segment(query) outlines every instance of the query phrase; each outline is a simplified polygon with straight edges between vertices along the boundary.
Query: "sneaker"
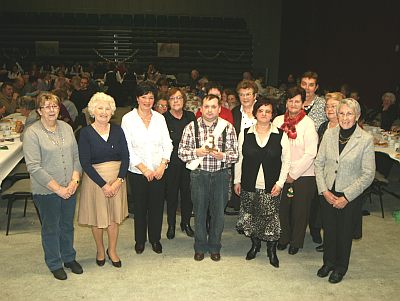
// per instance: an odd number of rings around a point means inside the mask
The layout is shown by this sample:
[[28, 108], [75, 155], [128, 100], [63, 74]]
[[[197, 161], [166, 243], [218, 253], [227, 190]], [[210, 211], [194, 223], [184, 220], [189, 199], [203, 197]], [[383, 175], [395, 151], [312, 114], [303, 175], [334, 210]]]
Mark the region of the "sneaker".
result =
[[64, 263], [64, 266], [67, 268], [71, 269], [72, 272], [76, 274], [82, 274], [83, 272], [82, 266], [76, 261], [74, 260], [68, 263]]
[[63, 268], [59, 268], [59, 269], [52, 271], [51, 271], [54, 277], [55, 278], [59, 280], [65, 280], [67, 279], [67, 275], [64, 270]]

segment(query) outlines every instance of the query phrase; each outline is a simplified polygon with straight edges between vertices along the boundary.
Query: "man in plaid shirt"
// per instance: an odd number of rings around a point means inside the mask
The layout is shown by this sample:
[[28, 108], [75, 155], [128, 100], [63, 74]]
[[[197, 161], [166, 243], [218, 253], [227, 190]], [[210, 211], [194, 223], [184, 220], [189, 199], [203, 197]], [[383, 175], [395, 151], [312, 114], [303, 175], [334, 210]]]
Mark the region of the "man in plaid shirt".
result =
[[[204, 259], [204, 254], [209, 252], [213, 261], [220, 261], [221, 237], [224, 225], [224, 211], [228, 198], [228, 193], [229, 179], [228, 170], [232, 164], [238, 161], [238, 145], [235, 130], [231, 124], [218, 117], [221, 109], [221, 99], [215, 95], [207, 95], [202, 101], [201, 111], [203, 116], [190, 123], [185, 127], [180, 144], [179, 143], [178, 155], [181, 160], [185, 162], [190, 162], [196, 160], [200, 161], [198, 167], [191, 171], [191, 194], [195, 218], [195, 241], [194, 248], [195, 252], [194, 259], [197, 261]], [[207, 210], [211, 215], [209, 234], [207, 234], [206, 226]], [[221, 127], [221, 123], [225, 125], [224, 129], [220, 135], [217, 135], [215, 130], [217, 126]], [[209, 140], [214, 140], [213, 147], [206, 146]], [[195, 122], [197, 122], [197, 130], [198, 134], [196, 140], [196, 129]]]

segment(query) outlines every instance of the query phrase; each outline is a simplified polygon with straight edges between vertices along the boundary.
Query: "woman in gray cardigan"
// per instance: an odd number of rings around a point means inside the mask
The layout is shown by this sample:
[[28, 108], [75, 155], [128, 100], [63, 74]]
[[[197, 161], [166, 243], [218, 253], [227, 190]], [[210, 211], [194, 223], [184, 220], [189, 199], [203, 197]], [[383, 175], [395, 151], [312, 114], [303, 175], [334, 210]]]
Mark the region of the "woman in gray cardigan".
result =
[[361, 197], [364, 190], [372, 183], [375, 173], [375, 160], [373, 140], [372, 136], [360, 128], [357, 123], [361, 113], [360, 107], [357, 101], [349, 97], [340, 101], [337, 108], [339, 127], [327, 129], [322, 140], [315, 163], [315, 171], [318, 190], [324, 197], [321, 203], [322, 215], [324, 226], [324, 248], [323, 265], [316, 274], [320, 277], [326, 277], [333, 270], [329, 278], [330, 283], [339, 283], [347, 271], [349, 262], [353, 235], [358, 216], [362, 206]]
[[65, 122], [58, 120], [60, 101], [58, 97], [50, 93], [42, 93], [37, 97], [36, 109], [40, 117], [39, 121], [32, 124], [26, 131], [23, 142], [23, 147], [26, 164], [31, 177], [33, 199], [40, 212], [42, 223], [41, 235], [46, 264], [56, 279], [65, 280], [67, 276], [63, 268], [62, 264], [76, 274], [81, 274], [83, 270], [79, 263], [75, 261], [76, 253], [73, 247], [74, 228], [73, 223], [76, 201], [76, 190], [79, 184], [81, 169], [79, 161], [77, 144], [71, 127]]

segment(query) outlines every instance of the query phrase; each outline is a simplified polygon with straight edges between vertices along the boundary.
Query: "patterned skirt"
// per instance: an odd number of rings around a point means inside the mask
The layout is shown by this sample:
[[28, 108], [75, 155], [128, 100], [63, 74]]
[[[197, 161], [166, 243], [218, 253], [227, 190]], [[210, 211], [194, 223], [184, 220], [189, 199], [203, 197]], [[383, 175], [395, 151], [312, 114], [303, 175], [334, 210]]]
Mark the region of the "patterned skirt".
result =
[[242, 190], [240, 195], [241, 201], [239, 216], [236, 228], [239, 233], [249, 237], [255, 237], [265, 241], [275, 241], [279, 239], [281, 230], [279, 217], [280, 195], [276, 197], [272, 197], [270, 193], [266, 193], [265, 189], [256, 189], [255, 192], [250, 192]]

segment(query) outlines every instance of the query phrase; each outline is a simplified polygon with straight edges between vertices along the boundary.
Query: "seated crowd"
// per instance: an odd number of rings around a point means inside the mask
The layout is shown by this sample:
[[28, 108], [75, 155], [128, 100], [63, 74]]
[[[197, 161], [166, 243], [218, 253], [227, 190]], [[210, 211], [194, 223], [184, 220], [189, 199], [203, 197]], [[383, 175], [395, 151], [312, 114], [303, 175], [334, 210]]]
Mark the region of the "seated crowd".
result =
[[[11, 71], [1, 72], [3, 79], [0, 94], [0, 115], [6, 116], [17, 111], [27, 117], [22, 137], [25, 160], [31, 177], [33, 198], [42, 218], [42, 241], [46, 264], [56, 279], [68, 279], [63, 266], [80, 275], [84, 270], [77, 261], [73, 243], [75, 206], [79, 197], [78, 224], [90, 225], [96, 246], [95, 260], [98, 266], [104, 266], [107, 256], [115, 268], [122, 268], [122, 263], [117, 251], [119, 225], [129, 216], [134, 218], [135, 253], [143, 253], [148, 239], [155, 254], [164, 252], [161, 243], [164, 199], [167, 204], [167, 239], [175, 239], [177, 208], [180, 203], [180, 229], [189, 237], [194, 237], [194, 260], [201, 261], [208, 252], [213, 262], [221, 259], [221, 242], [225, 215], [238, 215], [236, 230], [252, 241], [245, 260], [254, 259], [265, 241], [270, 264], [277, 269], [280, 264], [276, 251], [288, 249], [288, 254], [295, 255], [303, 248], [307, 227], [318, 251], [323, 251], [323, 266], [316, 272], [319, 277], [329, 276], [330, 283], [339, 283], [348, 270], [352, 240], [361, 220], [364, 192], [373, 181], [375, 170], [373, 138], [361, 128], [364, 122], [374, 122], [389, 131], [399, 118], [395, 95], [389, 91], [382, 96], [382, 109], [372, 114], [360, 101], [358, 91], [330, 91], [324, 95], [317, 95], [319, 80], [317, 72], [308, 71], [301, 76], [297, 85], [291, 75], [281, 91], [264, 86], [260, 78], [254, 80], [250, 72], [244, 72], [243, 78], [234, 89], [224, 89], [217, 83], [200, 76], [197, 70], [192, 70], [189, 84], [172, 83], [151, 64], [142, 77], [123, 66], [112, 66], [94, 81], [94, 68], [86, 70], [77, 62], [71, 67], [34, 66], [25, 74], [18, 63]], [[119, 122], [112, 122], [112, 116], [122, 107], [129, 107]], [[109, 247], [104, 247], [103, 236], [106, 229]], [[194, 215], [194, 230], [189, 222]], [[280, 103], [283, 94], [284, 104]]]

